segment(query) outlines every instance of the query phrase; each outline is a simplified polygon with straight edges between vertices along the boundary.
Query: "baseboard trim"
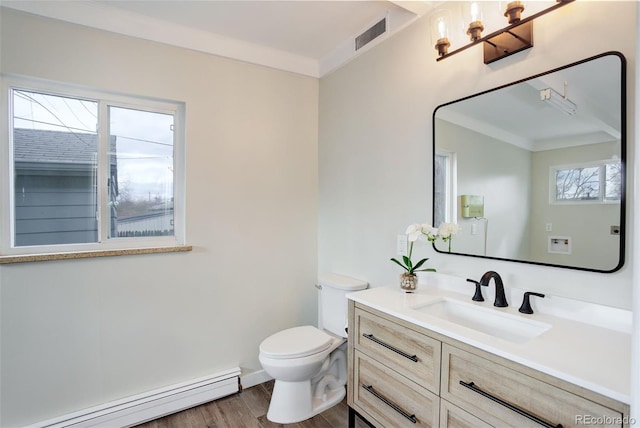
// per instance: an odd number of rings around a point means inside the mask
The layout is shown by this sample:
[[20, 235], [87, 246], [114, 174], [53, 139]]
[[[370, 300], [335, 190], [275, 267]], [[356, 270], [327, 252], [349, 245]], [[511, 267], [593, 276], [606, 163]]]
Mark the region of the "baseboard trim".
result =
[[244, 374], [240, 377], [240, 379], [243, 388], [249, 388], [268, 381], [272, 380], [273, 378], [267, 374], [264, 370], [258, 370], [250, 373]]
[[71, 427], [75, 428], [98, 427], [106, 428], [121, 427], [129, 427], [214, 400], [240, 391], [239, 379], [241, 372], [240, 368], [236, 367], [212, 375], [199, 378], [144, 393], [90, 408], [31, 425], [25, 428], [56, 428]]

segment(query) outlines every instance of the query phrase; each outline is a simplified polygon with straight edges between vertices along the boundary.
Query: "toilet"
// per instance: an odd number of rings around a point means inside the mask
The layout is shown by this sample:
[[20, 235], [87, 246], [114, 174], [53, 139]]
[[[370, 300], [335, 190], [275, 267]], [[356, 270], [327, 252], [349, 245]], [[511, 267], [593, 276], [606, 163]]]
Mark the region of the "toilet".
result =
[[366, 282], [352, 278], [334, 274], [327, 274], [319, 277], [318, 285], [319, 293], [318, 327], [307, 325], [287, 329], [274, 334], [263, 340], [259, 347], [259, 360], [266, 373], [275, 379], [274, 387], [267, 415], [267, 419], [275, 423], [294, 423], [308, 419], [342, 401], [346, 393], [347, 369], [346, 347], [347, 301], [346, 295], [351, 292], [368, 288]]

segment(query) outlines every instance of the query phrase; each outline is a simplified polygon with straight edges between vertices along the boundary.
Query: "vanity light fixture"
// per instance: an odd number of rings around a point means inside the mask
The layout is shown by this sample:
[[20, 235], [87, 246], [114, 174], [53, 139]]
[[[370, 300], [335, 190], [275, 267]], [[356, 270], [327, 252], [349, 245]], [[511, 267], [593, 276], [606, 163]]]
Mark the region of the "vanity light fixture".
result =
[[[556, 4], [530, 16], [522, 18], [522, 13], [525, 7], [522, 1], [511, 1], [507, 6], [504, 14], [510, 25], [483, 37], [479, 37], [484, 29], [481, 18], [470, 22], [467, 32], [472, 42], [451, 52], [447, 51], [450, 45], [448, 37], [437, 39], [435, 46], [438, 52], [437, 62], [482, 42], [484, 48], [484, 63], [488, 64], [526, 49], [533, 47], [533, 20], [575, 0], [556, 0]], [[432, 23], [432, 32], [438, 30], [437, 21], [438, 14], [435, 14]], [[472, 2], [469, 9], [473, 11], [473, 5], [480, 2]], [[446, 25], [452, 25], [448, 21]]]
[[525, 8], [523, 3], [519, 1], [514, 1], [507, 4], [506, 10], [504, 16], [508, 18], [508, 24], [514, 24], [520, 22], [521, 18], [521, 14]]
[[566, 90], [567, 84], [565, 81], [565, 91], [564, 96], [551, 88], [545, 88], [540, 91], [540, 99], [548, 103], [562, 112], [568, 115], [575, 115], [577, 110], [577, 106], [575, 103], [568, 99]]
[[481, 3], [478, 1], [472, 1], [469, 6], [469, 10], [470, 22], [466, 33], [470, 36], [471, 41], [475, 41], [481, 39], [481, 34], [484, 29]]
[[434, 46], [438, 53], [439, 57], [447, 55], [450, 44], [449, 39], [449, 28], [451, 24], [450, 14], [448, 10], [442, 9], [435, 13], [432, 19], [431, 23], [432, 41], [436, 44]]

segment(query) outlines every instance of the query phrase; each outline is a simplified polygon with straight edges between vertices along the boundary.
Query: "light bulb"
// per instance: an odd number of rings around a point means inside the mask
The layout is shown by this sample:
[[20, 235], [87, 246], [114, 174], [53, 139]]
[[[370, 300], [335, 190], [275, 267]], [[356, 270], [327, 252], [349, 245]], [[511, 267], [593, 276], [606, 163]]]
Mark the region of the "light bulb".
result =
[[471, 2], [469, 9], [470, 15], [470, 22], [478, 21], [482, 21], [483, 20], [481, 8], [479, 3], [477, 2]]
[[471, 41], [476, 41], [481, 38], [481, 34], [484, 29], [483, 23], [482, 10], [479, 2], [471, 2], [469, 6], [469, 11], [470, 21], [469, 26], [466, 33], [470, 36]]
[[447, 29], [447, 25], [445, 19], [441, 17], [437, 19], [437, 24], [438, 38], [446, 38], [448, 34]]
[[432, 41], [434, 44], [439, 56], [443, 56], [447, 54], [450, 45], [449, 38], [450, 25], [451, 23], [449, 10], [442, 9], [435, 12], [431, 19], [431, 29]]

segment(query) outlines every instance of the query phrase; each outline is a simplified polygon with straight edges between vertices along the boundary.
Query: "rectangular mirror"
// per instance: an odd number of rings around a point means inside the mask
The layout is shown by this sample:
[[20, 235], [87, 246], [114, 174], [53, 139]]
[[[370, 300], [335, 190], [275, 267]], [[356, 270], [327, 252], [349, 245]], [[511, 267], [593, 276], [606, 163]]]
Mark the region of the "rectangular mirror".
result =
[[[433, 223], [436, 227], [445, 221], [458, 223], [461, 231], [453, 237], [450, 252], [455, 254], [601, 272], [615, 272], [624, 264], [625, 220], [626, 104], [626, 59], [619, 52], [608, 52], [572, 64], [438, 106], [433, 113]], [[433, 246], [438, 252], [449, 253], [448, 244], [438, 240]]]

